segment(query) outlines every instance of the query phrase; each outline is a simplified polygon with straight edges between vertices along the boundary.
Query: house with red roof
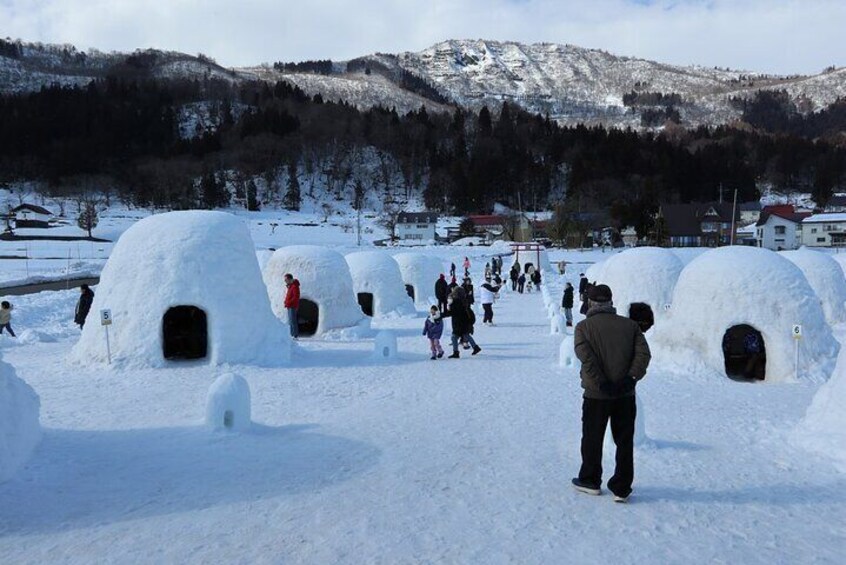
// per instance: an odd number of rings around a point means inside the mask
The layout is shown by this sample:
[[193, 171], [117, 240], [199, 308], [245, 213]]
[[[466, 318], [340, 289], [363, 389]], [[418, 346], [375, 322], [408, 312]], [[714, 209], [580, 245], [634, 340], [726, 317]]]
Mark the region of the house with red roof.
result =
[[761, 210], [761, 214], [756, 226], [756, 233], [758, 246], [776, 251], [796, 249], [802, 245], [803, 220], [811, 216], [811, 212], [796, 212], [793, 205], [775, 205], [773, 206], [766, 206]]

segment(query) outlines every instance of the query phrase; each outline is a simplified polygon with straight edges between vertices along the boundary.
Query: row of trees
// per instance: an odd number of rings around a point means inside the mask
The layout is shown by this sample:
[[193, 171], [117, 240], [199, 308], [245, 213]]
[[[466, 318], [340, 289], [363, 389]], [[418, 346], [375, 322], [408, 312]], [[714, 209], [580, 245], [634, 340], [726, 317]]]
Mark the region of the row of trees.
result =
[[[489, 212], [495, 201], [523, 209], [544, 208], [565, 201], [579, 213], [610, 210], [616, 222], [640, 224], [661, 201], [714, 200], [720, 185], [738, 188], [741, 201], [755, 198], [762, 183], [784, 188], [813, 190], [821, 203], [845, 180], [846, 155], [835, 139], [814, 139], [801, 133], [814, 128], [819, 116], [791, 115], [786, 132], [768, 124], [767, 98], [751, 103], [746, 117], [758, 130], [721, 127], [686, 130], [669, 122], [661, 134], [592, 127], [560, 127], [547, 117], [531, 114], [505, 102], [497, 113], [485, 107], [477, 115], [457, 108], [451, 113], [430, 113], [425, 107], [402, 115], [392, 109], [378, 107], [364, 110], [310, 96], [287, 82], [234, 84], [213, 80], [144, 81], [109, 78], [81, 87], [50, 87], [33, 94], [0, 96], [0, 183], [38, 178], [52, 194], [106, 193], [133, 205], [171, 208], [220, 207], [235, 203], [254, 210], [268, 204], [297, 209], [303, 198], [327, 195], [334, 200], [363, 203], [402, 202], [419, 194], [430, 209], [461, 214]], [[838, 104], [827, 111], [835, 117], [843, 110]], [[201, 128], [197, 115], [208, 117]]]

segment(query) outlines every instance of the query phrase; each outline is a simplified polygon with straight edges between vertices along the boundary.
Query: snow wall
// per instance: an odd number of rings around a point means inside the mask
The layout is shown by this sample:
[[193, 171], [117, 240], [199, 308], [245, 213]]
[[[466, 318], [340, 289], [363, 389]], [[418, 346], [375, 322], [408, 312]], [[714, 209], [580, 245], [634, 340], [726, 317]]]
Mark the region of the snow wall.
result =
[[648, 304], [652, 309], [656, 322], [665, 319], [668, 315], [665, 305], [671, 304], [675, 286], [684, 267], [683, 263], [671, 250], [654, 247], [642, 247], [630, 249], [614, 255], [604, 261], [589, 268], [587, 273], [589, 280], [608, 285], [612, 289], [613, 301], [620, 315], [627, 316], [630, 304], [639, 302]]
[[398, 263], [387, 252], [375, 251], [364, 251], [347, 254], [345, 258], [352, 278], [354, 293], [371, 293], [373, 297], [373, 313], [375, 317], [383, 317], [393, 315], [412, 315], [416, 314], [413, 302], [407, 294]]
[[318, 323], [316, 335], [324, 334], [330, 330], [352, 328], [366, 321], [357, 301], [349, 268], [342, 255], [325, 247], [308, 245], [298, 245], [281, 248], [275, 251], [267, 263], [263, 275], [273, 312], [282, 320], [287, 321], [287, 312], [284, 306], [284, 301], [287, 290], [283, 278], [286, 273], [292, 274], [300, 283], [300, 297], [317, 303], [319, 310]]
[[809, 283], [819, 298], [828, 324], [838, 324], [846, 321], [846, 279], [839, 263], [828, 254], [803, 247], [799, 250], [783, 251], [779, 253], [788, 259], [801, 269]]
[[41, 429], [39, 421], [40, 399], [33, 389], [25, 382], [17, 376], [13, 367], [0, 359], [0, 482], [10, 479], [30, 458], [41, 437]]
[[846, 398], [846, 348], [840, 352], [836, 368], [829, 381], [822, 385], [814, 397], [805, 417], [799, 424], [791, 437], [795, 444], [833, 459], [840, 472], [846, 473], [846, 412], [843, 408]]
[[[410, 285], [414, 287], [415, 294], [414, 303], [419, 308], [427, 308], [432, 304], [437, 304], [434, 289], [435, 283], [441, 274], [445, 274], [441, 260], [434, 257], [417, 253], [407, 252], [394, 255], [395, 260], [399, 266], [404, 285]], [[457, 273], [463, 273], [463, 268], [456, 262]]]
[[779, 254], [760, 248], [733, 246], [711, 250], [694, 259], [681, 273], [673, 294], [672, 307], [664, 323], [656, 326], [650, 341], [657, 363], [672, 365], [677, 371], [689, 374], [698, 372], [717, 373], [725, 378], [725, 365], [722, 342], [726, 330], [735, 325], [748, 324], [762, 333], [766, 353], [766, 382], [785, 382], [794, 380], [794, 343], [792, 328], [794, 324], [802, 324], [804, 337], [800, 342], [800, 378], [822, 381], [830, 377], [840, 347], [826, 322], [819, 300], [800, 269]]
[[92, 307], [80, 339], [71, 351], [70, 361], [82, 364], [107, 363], [104, 329], [99, 322], [100, 309], [111, 309], [113, 322], [109, 328], [112, 362], [129, 366], [163, 366], [167, 363], [163, 351], [163, 317], [170, 308], [177, 306], [194, 306], [205, 312], [207, 329], [207, 358], [212, 365], [228, 363], [273, 366], [289, 362], [291, 342], [287, 328], [273, 316], [259, 269], [252, 240], [245, 224], [232, 214], [209, 211], [179, 211], [150, 216], [135, 223], [121, 236], [101, 274]]

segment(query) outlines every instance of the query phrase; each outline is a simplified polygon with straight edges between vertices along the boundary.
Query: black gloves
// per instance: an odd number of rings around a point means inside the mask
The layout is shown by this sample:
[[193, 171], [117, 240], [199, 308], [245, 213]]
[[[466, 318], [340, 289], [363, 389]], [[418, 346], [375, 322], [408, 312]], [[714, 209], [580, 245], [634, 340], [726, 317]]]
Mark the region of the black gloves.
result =
[[606, 380], [601, 381], [599, 387], [602, 393], [613, 397], [625, 395], [634, 390], [636, 386], [636, 380], [627, 376], [622, 381], [617, 383]]

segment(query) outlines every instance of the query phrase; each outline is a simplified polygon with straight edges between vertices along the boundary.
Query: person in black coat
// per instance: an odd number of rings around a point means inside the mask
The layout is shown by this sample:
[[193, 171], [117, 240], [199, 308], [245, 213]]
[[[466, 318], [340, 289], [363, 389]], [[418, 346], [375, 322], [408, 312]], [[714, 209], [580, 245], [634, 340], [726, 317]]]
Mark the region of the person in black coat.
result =
[[80, 288], [81, 290], [81, 294], [77, 304], [75, 312], [74, 323], [80, 326], [82, 330], [94, 298], [94, 293], [87, 284], [82, 284]]
[[449, 288], [444, 275], [442, 273], [436, 282], [434, 288], [439, 310], [442, 314], [446, 309], [449, 292]]
[[572, 327], [572, 310], [574, 303], [574, 288], [571, 283], [567, 282], [564, 290], [562, 302], [562, 307], [564, 310], [567, 327]]
[[524, 288], [526, 281], [526, 275], [521, 273], [518, 278], [517, 281], [517, 288], [518, 292], [522, 294], [524, 292]]
[[520, 274], [519, 268], [515, 262], [515, 265], [511, 268], [509, 276], [512, 284], [512, 291], [517, 290], [518, 281]]
[[461, 286], [464, 291], [466, 301], [468, 305], [472, 306], [475, 302], [474, 295], [474, 287], [472, 281], [470, 277], [465, 277]]
[[443, 314], [442, 318], [451, 318], [452, 324], [452, 330], [451, 341], [454, 352], [448, 358], [459, 358], [459, 340], [468, 343], [473, 347], [472, 356], [478, 353], [482, 350], [476, 343], [471, 335], [473, 323], [475, 320], [475, 316], [466, 301], [463, 290], [459, 287], [450, 294], [448, 311]]
[[541, 281], [541, 274], [539, 269], [537, 269], [531, 274], [531, 279], [536, 288], [536, 289], [540, 289]]

